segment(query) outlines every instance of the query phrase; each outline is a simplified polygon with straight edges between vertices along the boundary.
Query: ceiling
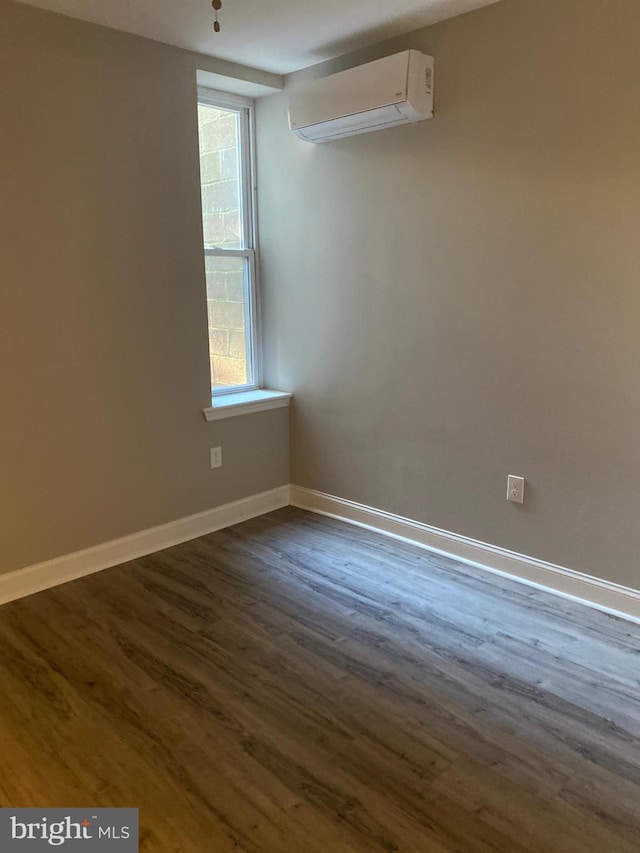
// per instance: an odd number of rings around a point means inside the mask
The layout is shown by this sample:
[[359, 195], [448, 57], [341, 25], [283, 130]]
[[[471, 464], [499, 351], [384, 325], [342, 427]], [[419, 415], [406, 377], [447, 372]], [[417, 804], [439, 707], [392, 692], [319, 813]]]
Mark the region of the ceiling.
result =
[[212, 29], [213, 13], [210, 0], [22, 0], [29, 4], [202, 53], [280, 74], [285, 74], [339, 55], [497, 1], [493, 0], [268, 0], [224, 0], [220, 17], [222, 32], [216, 35]]

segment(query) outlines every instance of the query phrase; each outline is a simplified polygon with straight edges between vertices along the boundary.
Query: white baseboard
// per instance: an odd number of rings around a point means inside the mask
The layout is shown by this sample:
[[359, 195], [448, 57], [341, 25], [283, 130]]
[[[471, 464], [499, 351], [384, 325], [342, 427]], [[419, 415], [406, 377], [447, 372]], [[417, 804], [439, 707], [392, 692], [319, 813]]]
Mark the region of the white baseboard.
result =
[[164, 549], [213, 532], [288, 505], [289, 501], [289, 485], [281, 487], [133, 534], [80, 551], [5, 574], [0, 575], [0, 604], [14, 600]]
[[294, 506], [334, 518], [375, 531], [494, 573], [502, 575], [629, 620], [640, 623], [640, 592], [556, 565], [520, 554], [357, 503], [302, 487], [291, 485], [290, 490], [290, 503]]
[[357, 525], [494, 573], [502, 575], [640, 624], [640, 592], [559, 566], [344, 499], [294, 485], [281, 487], [77, 552], [5, 574], [0, 575], [0, 605], [190, 540], [292, 504], [297, 507]]

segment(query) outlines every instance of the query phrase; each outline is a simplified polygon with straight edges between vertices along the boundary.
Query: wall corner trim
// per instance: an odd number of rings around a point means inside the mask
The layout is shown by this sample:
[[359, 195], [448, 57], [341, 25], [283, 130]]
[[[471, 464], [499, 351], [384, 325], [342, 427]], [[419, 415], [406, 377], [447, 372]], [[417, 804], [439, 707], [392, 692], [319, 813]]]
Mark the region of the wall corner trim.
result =
[[361, 504], [292, 484], [290, 490], [290, 502], [293, 506], [330, 517], [374, 531], [493, 573], [501, 575], [631, 621], [640, 623], [640, 591], [618, 585], [569, 569], [437, 528]]
[[73, 553], [0, 575], [0, 605], [65, 583], [219, 530], [289, 505], [289, 485], [283, 486], [208, 510]]

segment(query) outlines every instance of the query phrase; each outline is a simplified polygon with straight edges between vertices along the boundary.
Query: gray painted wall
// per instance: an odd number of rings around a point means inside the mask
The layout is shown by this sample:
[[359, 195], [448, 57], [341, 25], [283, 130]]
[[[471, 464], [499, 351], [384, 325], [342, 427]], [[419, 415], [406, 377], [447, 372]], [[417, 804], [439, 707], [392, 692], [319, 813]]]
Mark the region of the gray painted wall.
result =
[[[292, 481], [638, 588], [640, 541], [640, 287], [640, 92], [640, 4], [635, 0], [509, 0], [289, 78], [287, 85], [411, 47], [436, 56], [437, 119], [316, 147], [297, 140], [286, 128], [287, 93], [262, 100], [258, 110], [260, 212], [267, 381], [295, 393], [292, 421]], [[527, 477], [527, 501], [523, 508], [505, 502], [507, 472]]]
[[[1, 200], [0, 335], [0, 572], [12, 570], [288, 483], [288, 415], [284, 409], [206, 425], [200, 410], [210, 402], [204, 271], [201, 232], [195, 86], [195, 68], [224, 72], [238, 70], [173, 48], [1, 0], [0, 5], [0, 196]], [[223, 444], [224, 468], [213, 473], [209, 467], [209, 447]]]

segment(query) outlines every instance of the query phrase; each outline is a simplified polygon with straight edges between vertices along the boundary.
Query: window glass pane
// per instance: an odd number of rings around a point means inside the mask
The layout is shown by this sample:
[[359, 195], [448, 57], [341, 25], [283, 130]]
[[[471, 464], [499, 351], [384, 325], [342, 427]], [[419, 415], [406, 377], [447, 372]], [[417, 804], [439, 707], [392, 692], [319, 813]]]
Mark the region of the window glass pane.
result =
[[200, 103], [198, 109], [204, 241], [205, 245], [229, 248], [243, 248], [242, 207], [240, 156], [240, 115], [235, 111]]
[[246, 339], [246, 302], [248, 263], [247, 258], [237, 257], [218, 257], [206, 256], [206, 273], [210, 356], [212, 388], [217, 389], [232, 386], [248, 384], [251, 380], [248, 369]]

